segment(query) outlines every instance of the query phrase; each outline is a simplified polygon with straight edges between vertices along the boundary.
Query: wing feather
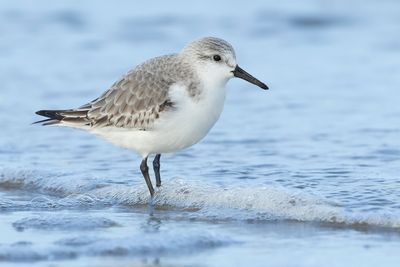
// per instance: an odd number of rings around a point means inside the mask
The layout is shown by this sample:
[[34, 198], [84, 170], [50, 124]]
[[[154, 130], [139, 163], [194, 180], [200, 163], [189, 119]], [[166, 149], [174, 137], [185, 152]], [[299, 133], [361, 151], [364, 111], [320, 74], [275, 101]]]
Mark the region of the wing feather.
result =
[[166, 111], [164, 103], [170, 101], [168, 98], [168, 89], [175, 83], [184, 81], [182, 76], [176, 75], [177, 73], [181, 73], [187, 76], [185, 72], [174, 71], [169, 74], [164, 72], [166, 65], [173, 65], [177, 59], [175, 54], [154, 59], [144, 63], [128, 73], [110, 87], [103, 95], [87, 105], [83, 105], [88, 107], [87, 118], [93, 127], [100, 126], [111, 126], [129, 128], [136, 128], [144, 130], [151, 129], [154, 122], [160, 115], [160, 113]]
[[181, 60], [178, 55], [174, 54], [150, 59], [129, 72], [116, 82], [105, 92], [101, 96], [90, 102], [76, 109], [39, 111], [37, 114], [49, 117], [49, 123], [60, 123], [65, 122], [73, 124], [77, 127], [105, 127], [109, 126], [116, 127], [130, 128], [142, 130], [151, 130], [155, 122], [164, 113], [175, 109], [175, 104], [169, 98], [169, 90], [172, 85], [178, 83], [188, 88], [190, 95], [194, 95], [189, 91], [195, 88], [194, 83], [197, 79], [189, 65]]

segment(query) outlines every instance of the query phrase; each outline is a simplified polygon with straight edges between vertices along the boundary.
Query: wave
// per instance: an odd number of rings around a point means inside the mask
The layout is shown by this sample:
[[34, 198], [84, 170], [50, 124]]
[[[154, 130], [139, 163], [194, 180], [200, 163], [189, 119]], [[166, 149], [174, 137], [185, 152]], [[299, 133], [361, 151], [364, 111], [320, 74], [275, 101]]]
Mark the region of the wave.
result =
[[85, 235], [75, 236], [58, 240], [53, 243], [45, 245], [35, 245], [29, 242], [18, 242], [10, 244], [0, 244], [0, 261], [19, 262], [26, 262], [52, 260], [64, 260], [73, 259], [82, 256], [131, 256], [140, 255], [141, 257], [146, 256], [180, 255], [183, 253], [192, 253], [211, 248], [218, 247], [234, 243], [230, 238], [208, 233], [200, 232], [194, 232], [178, 235], [173, 232], [166, 232], [161, 235], [157, 233], [139, 233], [127, 236], [114, 238], [103, 238], [90, 235]]
[[[156, 209], [166, 209], [187, 211], [176, 217], [205, 220], [228, 220], [251, 221], [288, 220], [306, 222], [316, 222], [349, 225], [362, 225], [393, 228], [400, 228], [400, 218], [391, 214], [383, 214], [359, 213], [347, 210], [342, 206], [318, 197], [305, 194], [301, 192], [273, 186], [240, 186], [236, 185], [224, 187], [209, 183], [189, 181], [181, 178], [174, 178], [164, 182], [162, 188], [157, 188], [155, 197], [152, 201], [152, 207]], [[148, 205], [150, 201], [147, 188], [144, 184], [138, 185], [114, 184], [101, 179], [82, 177], [71, 177], [67, 175], [49, 175], [34, 171], [28, 172], [15, 172], [9, 171], [0, 174], [0, 188], [6, 189], [21, 190], [37, 193], [39, 195], [28, 200], [0, 200], [0, 210], [65, 209], [96, 208], [114, 206], [135, 207]]]
[[111, 227], [118, 226], [118, 224], [112, 220], [103, 217], [82, 215], [83, 214], [75, 215], [67, 215], [53, 214], [49, 214], [45, 216], [37, 216], [26, 217], [16, 221], [12, 223], [12, 226], [19, 231], [23, 231], [26, 229], [35, 229], [58, 230], [91, 230], [99, 228], [107, 228]]

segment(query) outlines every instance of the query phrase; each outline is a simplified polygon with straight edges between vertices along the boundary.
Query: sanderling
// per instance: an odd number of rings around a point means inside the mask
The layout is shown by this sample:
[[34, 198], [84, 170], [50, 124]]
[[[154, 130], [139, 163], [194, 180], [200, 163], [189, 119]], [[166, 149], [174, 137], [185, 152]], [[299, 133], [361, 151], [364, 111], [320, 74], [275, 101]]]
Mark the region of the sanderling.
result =
[[206, 37], [189, 43], [180, 53], [161, 56], [148, 60], [131, 70], [99, 97], [92, 101], [78, 108], [59, 110], [40, 110], [35, 113], [49, 118], [35, 123], [46, 125], [62, 125], [86, 130], [118, 146], [135, 151], [142, 156], [140, 168], [152, 197], [154, 193], [154, 189], [149, 176], [147, 162], [149, 155], [155, 155], [153, 163], [157, 187], [161, 186], [160, 169], [160, 154], [173, 152], [189, 147], [201, 140], [208, 132], [218, 119], [222, 111], [226, 93], [225, 86], [230, 78], [235, 77], [243, 79], [264, 89], [269, 89], [266, 85], [242, 69], [237, 65], [234, 49], [229, 43], [222, 39], [211, 37]]

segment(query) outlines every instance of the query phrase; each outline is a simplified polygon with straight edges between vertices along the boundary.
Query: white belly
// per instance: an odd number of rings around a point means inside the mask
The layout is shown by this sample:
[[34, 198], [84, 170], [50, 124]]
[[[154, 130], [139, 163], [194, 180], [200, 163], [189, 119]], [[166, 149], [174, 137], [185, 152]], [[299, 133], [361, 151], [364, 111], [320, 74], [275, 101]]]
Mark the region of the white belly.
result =
[[133, 150], [144, 157], [153, 154], [170, 153], [190, 146], [201, 140], [209, 131], [218, 119], [222, 111], [225, 98], [225, 88], [206, 88], [202, 93], [198, 99], [189, 97], [186, 88], [179, 86], [174, 86], [170, 91], [170, 95], [171, 101], [175, 103], [175, 110], [163, 113], [154, 125], [153, 129], [148, 131], [132, 130], [117, 128], [111, 128], [95, 130], [92, 132], [98, 135], [116, 145]]

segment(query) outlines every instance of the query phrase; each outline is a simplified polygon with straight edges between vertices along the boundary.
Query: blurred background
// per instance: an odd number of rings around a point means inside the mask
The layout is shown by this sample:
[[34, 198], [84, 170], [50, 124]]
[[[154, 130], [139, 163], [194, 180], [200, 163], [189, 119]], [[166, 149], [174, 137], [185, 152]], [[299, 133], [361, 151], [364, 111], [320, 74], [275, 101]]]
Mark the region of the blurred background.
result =
[[[18, 266], [26, 264], [44, 266], [317, 266], [328, 264], [332, 266], [396, 266], [400, 260], [400, 171], [400, 92], [400, 2], [393, 0], [354, 0], [250, 1], [156, 1], [152, 2], [116, 1], [35, 1], [21, 0], [0, 2], [0, 229], [0, 264]], [[219, 121], [202, 142], [175, 155], [163, 156], [161, 169], [164, 185], [158, 193], [153, 208], [148, 207], [148, 193], [138, 168], [140, 158], [132, 152], [118, 148], [81, 131], [59, 127], [43, 127], [30, 124], [40, 118], [33, 113], [40, 109], [60, 109], [77, 107], [97, 97], [127, 71], [148, 58], [180, 51], [189, 41], [205, 36], [216, 36], [227, 40], [235, 47], [238, 64], [271, 87], [265, 92], [238, 79], [229, 81], [225, 109]]]

